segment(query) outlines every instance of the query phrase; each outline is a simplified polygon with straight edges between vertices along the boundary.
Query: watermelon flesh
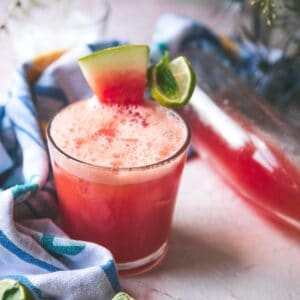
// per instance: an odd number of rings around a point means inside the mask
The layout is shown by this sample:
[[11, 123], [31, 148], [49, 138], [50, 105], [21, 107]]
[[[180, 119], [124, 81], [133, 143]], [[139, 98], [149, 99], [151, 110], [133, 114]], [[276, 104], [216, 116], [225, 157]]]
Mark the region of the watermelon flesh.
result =
[[123, 105], [130, 104], [139, 104], [143, 101], [145, 86], [146, 88], [146, 79], [144, 73], [133, 70], [128, 70], [121, 72], [114, 72], [106, 74], [102, 74], [97, 77], [91, 79], [89, 83], [92, 89], [97, 96], [99, 100], [105, 103], [115, 103]]
[[79, 62], [83, 74], [92, 90], [101, 102], [106, 103], [125, 105], [133, 104], [138, 105], [143, 103], [144, 93], [147, 83], [147, 72], [149, 53], [149, 47], [145, 45], [127, 45], [107, 49], [96, 52], [80, 59]]

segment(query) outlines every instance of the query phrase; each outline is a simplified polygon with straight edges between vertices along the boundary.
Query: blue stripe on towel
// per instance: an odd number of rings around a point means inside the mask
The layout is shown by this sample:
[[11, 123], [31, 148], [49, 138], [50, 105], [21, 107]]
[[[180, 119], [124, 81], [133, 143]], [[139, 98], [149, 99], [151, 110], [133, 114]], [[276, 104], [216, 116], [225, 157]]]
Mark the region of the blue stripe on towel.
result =
[[111, 260], [109, 260], [106, 264], [101, 266], [106, 275], [110, 282], [112, 287], [113, 288], [115, 292], [119, 292], [121, 288], [120, 287], [120, 286], [116, 269], [114, 262]]
[[0, 108], [0, 122], [2, 120], [5, 114], [5, 110], [4, 106], [1, 105]]
[[102, 50], [106, 48], [118, 46], [120, 45], [120, 42], [113, 40], [115, 41], [102, 42], [90, 44], [87, 45], [91, 52], [94, 52]]
[[38, 145], [42, 148], [44, 148], [43, 144], [42, 143], [39, 138], [38, 138], [34, 136], [29, 132], [25, 129], [16, 123], [12, 120], [11, 121], [11, 122], [17, 130], [18, 130], [25, 134], [31, 139]]
[[64, 91], [59, 88], [54, 87], [50, 86], [46, 86], [36, 85], [35, 88], [35, 92], [37, 96], [45, 96], [51, 98], [53, 98], [53, 100], [58, 100], [64, 103], [65, 105], [68, 104], [68, 100], [64, 92]]
[[30, 111], [32, 115], [36, 116], [36, 113], [34, 105], [31, 100], [30, 96], [28, 95], [20, 95], [22, 96], [17, 96], [22, 102], [26, 108]]
[[9, 240], [3, 232], [4, 231], [0, 230], [0, 245], [1, 245], [8, 250], [13, 254], [20, 258], [22, 260], [30, 264], [34, 265], [50, 272], [61, 271], [62, 269], [36, 258], [33, 256], [25, 252], [24, 250], [17, 246]]

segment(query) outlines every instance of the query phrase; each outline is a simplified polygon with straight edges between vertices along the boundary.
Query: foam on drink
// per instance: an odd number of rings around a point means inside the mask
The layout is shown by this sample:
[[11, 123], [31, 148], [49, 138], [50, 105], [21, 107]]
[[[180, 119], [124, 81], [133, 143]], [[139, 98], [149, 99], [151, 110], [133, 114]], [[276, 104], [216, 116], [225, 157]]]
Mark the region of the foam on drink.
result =
[[54, 119], [51, 126], [51, 132], [56, 145], [67, 154], [83, 162], [98, 166], [120, 168], [137, 167], [151, 165], [164, 160], [176, 153], [185, 142], [187, 134], [185, 123], [169, 110], [151, 101], [145, 101], [145, 105], [139, 106], [129, 106], [105, 105], [98, 102], [95, 98], [91, 99], [77, 102], [61, 111]]

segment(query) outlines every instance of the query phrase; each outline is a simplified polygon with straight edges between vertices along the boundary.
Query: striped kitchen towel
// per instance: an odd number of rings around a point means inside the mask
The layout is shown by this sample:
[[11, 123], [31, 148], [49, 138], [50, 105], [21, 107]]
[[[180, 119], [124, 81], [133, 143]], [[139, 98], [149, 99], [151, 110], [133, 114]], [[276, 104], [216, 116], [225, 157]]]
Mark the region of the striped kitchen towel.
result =
[[110, 252], [106, 249], [96, 244], [80, 241], [71, 240], [58, 227], [57, 199], [49, 166], [49, 161], [43, 135], [46, 123], [60, 108], [73, 101], [86, 96], [91, 92], [83, 79], [76, 63], [76, 58], [98, 49], [116, 45], [116, 41], [94, 45], [78, 47], [66, 53], [58, 52], [36, 58], [32, 62], [21, 65], [14, 75], [6, 104], [0, 107], [0, 278], [11, 278], [19, 281], [29, 289], [36, 299], [70, 299], [74, 300], [91, 299], [111, 299], [120, 289], [115, 263]]

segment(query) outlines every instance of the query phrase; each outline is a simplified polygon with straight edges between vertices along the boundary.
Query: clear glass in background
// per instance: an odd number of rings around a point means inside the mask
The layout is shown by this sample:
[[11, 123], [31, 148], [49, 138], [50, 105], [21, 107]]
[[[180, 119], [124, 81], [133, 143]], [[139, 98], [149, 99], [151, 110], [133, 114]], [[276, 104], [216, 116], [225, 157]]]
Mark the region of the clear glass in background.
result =
[[40, 0], [35, 1], [23, 0], [21, 6], [14, 9], [14, 12], [8, 24], [8, 30], [13, 49], [14, 49], [17, 61], [21, 61], [28, 60], [37, 55], [54, 50], [69, 48], [75, 45], [94, 42], [103, 38], [110, 12], [110, 7], [107, 0], [90, 0], [86, 1], [78, 0], [54, 0], [50, 1]]

